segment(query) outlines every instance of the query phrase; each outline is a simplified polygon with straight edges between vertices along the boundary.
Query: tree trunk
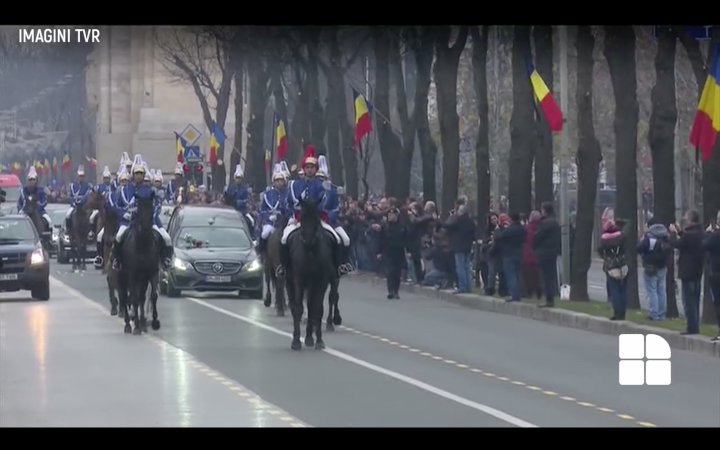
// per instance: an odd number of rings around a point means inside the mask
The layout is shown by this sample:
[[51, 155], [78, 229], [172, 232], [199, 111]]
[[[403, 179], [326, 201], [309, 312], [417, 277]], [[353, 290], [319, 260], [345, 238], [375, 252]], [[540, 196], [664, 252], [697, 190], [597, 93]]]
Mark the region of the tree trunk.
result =
[[[244, 65], [242, 60], [234, 61], [235, 75], [234, 81], [235, 83], [235, 96], [234, 100], [235, 116], [235, 122], [234, 147], [231, 152], [230, 161], [230, 166], [227, 171], [231, 174], [234, 173], [236, 165], [241, 163], [242, 152], [244, 103], [243, 90], [243, 86], [245, 74]], [[226, 181], [226, 175], [222, 178]]]
[[417, 112], [415, 116], [418, 139], [421, 151], [422, 161], [423, 198], [426, 201], [436, 201], [437, 197], [436, 188], [436, 173], [437, 147], [431, 135], [428, 116], [428, 98], [431, 81], [431, 71], [434, 55], [432, 34], [427, 27], [422, 27], [419, 32], [418, 45], [415, 50], [416, 65], [417, 71], [416, 77], [417, 83], [415, 93], [415, 108]]
[[443, 172], [442, 195], [440, 210], [444, 213], [450, 211], [458, 197], [459, 165], [460, 138], [459, 133], [459, 119], [457, 111], [457, 83], [459, 59], [466, 42], [468, 33], [468, 26], [460, 27], [459, 35], [454, 44], [448, 47], [452, 31], [450, 26], [443, 26], [434, 29], [435, 44], [437, 59], [434, 69], [434, 75], [437, 92], [437, 98], [438, 116], [440, 124], [440, 134], [443, 152]]
[[306, 73], [306, 93], [309, 97], [310, 117], [310, 134], [312, 143], [314, 146], [318, 155], [326, 153], [325, 140], [326, 125], [323, 108], [320, 98], [319, 71], [318, 60], [318, 43], [321, 30], [318, 28], [312, 27], [308, 29], [307, 36], [308, 59], [305, 67]]
[[[678, 114], [676, 105], [675, 62], [677, 31], [674, 27], [664, 26], [659, 28], [658, 47], [655, 61], [656, 77], [656, 82], [651, 95], [652, 111], [649, 124], [648, 139], [652, 155], [653, 177], [653, 196], [654, 200], [653, 211], [654, 217], [667, 226], [675, 221], [675, 161], [674, 154], [675, 128]], [[669, 258], [666, 287], [668, 308], [667, 317], [673, 318], [678, 316], [675, 292], [674, 258]]]
[[[374, 109], [378, 113], [384, 115], [387, 119], [390, 114], [390, 79], [389, 75], [390, 63], [390, 50], [391, 44], [390, 31], [384, 27], [378, 27], [373, 30], [375, 57], [376, 66], [375, 73]], [[398, 159], [398, 151], [401, 145], [399, 138], [395, 135], [391, 124], [384, 118], [376, 115], [377, 132], [385, 180], [385, 196], [398, 196], [398, 188], [396, 179]]]
[[250, 99], [250, 117], [247, 132], [247, 150], [245, 168], [245, 177], [256, 193], [264, 190], [267, 183], [267, 178], [264, 163], [264, 151], [265, 111], [267, 104], [267, 87], [268, 76], [259, 58], [253, 56], [248, 62], [248, 68]]
[[511, 121], [511, 145], [509, 161], [509, 203], [510, 211], [528, 213], [533, 209], [531, 203], [533, 152], [535, 145], [536, 127], [534, 117], [534, 97], [528, 77], [526, 59], [530, 53], [530, 30], [528, 26], [514, 26], [514, 34], [512, 55], [513, 89], [513, 111]]
[[576, 301], [589, 301], [588, 293], [587, 274], [591, 266], [592, 246], [599, 167], [602, 157], [601, 149], [595, 134], [593, 122], [593, 104], [592, 100], [593, 84], [593, 53], [595, 41], [590, 26], [579, 26], [577, 37], [577, 90], [576, 95], [578, 114], [578, 123], [579, 145], [577, 157], [578, 188], [575, 243], [572, 250], [571, 287], [570, 299]]
[[310, 143], [310, 120], [309, 122], [310, 110], [309, 97], [305, 91], [307, 83], [302, 73], [302, 61], [296, 57], [292, 63], [292, 70], [294, 73], [297, 90], [297, 94], [294, 101], [294, 111], [288, 135], [288, 155], [289, 165], [298, 164], [305, 150], [305, 146]]
[[[553, 142], [550, 128], [543, 113], [539, 110], [537, 123], [538, 129], [538, 141], [534, 150], [535, 194], [535, 208], [539, 210], [543, 201], [554, 201], [553, 176]], [[535, 65], [538, 72], [545, 82], [551, 93], [553, 89], [553, 49], [552, 26], [536, 26], [533, 31], [535, 46]]]
[[413, 117], [409, 116], [409, 110], [407, 100], [407, 92], [405, 83], [405, 79], [402, 68], [402, 57], [398, 32], [393, 30], [391, 44], [391, 82], [395, 82], [395, 88], [397, 103], [397, 110], [402, 130], [402, 141], [396, 159], [394, 179], [395, 179], [395, 196], [400, 199], [404, 199], [410, 197], [410, 184], [412, 163], [415, 147], [416, 124]]
[[346, 107], [342, 68], [341, 64], [342, 54], [338, 41], [338, 35], [339, 27], [332, 27], [328, 38], [330, 58], [329, 66], [322, 65], [327, 83], [327, 92], [325, 112], [327, 135], [327, 142], [330, 161], [329, 160], [332, 182], [338, 185], [346, 186], [344, 166], [342, 158], [342, 151], [345, 147], [341, 137], [342, 118], [345, 112], [340, 110]]
[[488, 111], [487, 60], [489, 26], [473, 26], [470, 30], [473, 46], [472, 62], [473, 66], [474, 85], [477, 98], [479, 125], [476, 147], [477, 200], [477, 217], [479, 223], [485, 223], [486, 217], [489, 211], [490, 195], [490, 180], [491, 176], [489, 154], [489, 120]]
[[636, 250], [638, 229], [637, 218], [638, 214], [637, 193], [637, 128], [639, 113], [637, 90], [635, 50], [635, 33], [632, 26], [607, 26], [605, 36], [605, 54], [609, 67], [616, 105], [614, 124], [616, 149], [617, 198], [615, 212], [615, 219], [622, 218], [630, 224], [630, 232], [626, 240], [626, 249], [629, 271], [627, 286], [627, 305], [629, 309], [639, 309], [637, 258]]

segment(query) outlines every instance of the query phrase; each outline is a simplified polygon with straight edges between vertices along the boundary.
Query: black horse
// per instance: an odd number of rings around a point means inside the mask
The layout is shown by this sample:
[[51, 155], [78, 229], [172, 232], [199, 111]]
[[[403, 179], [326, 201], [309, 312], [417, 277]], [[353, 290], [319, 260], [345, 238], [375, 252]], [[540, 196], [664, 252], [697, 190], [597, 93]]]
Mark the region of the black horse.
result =
[[31, 194], [26, 197], [24, 209], [24, 213], [31, 219], [41, 237], [41, 241], [46, 250], [49, 250], [50, 244], [50, 235], [47, 222], [41, 215], [38, 208], [38, 199], [36, 195]]
[[[153, 229], [155, 206], [154, 190], [142, 187], [135, 192], [136, 213], [134, 222], [128, 230], [121, 249], [122, 265], [119, 278], [120, 290], [120, 303], [124, 309], [125, 327], [125, 333], [131, 333], [130, 318], [128, 311], [128, 304], [132, 304], [134, 325], [133, 334], [137, 335], [147, 331], [147, 322], [145, 316], [145, 298], [148, 287], [157, 279], [160, 265], [161, 251], [160, 241]], [[151, 296], [153, 320], [151, 325], [154, 331], [161, 327], [157, 311], [157, 296]], [[128, 301], [124, 301], [125, 294], [127, 293]]]
[[[290, 256], [290, 266], [286, 276], [286, 283], [293, 319], [293, 338], [291, 348], [298, 351], [301, 347], [300, 338], [300, 324], [303, 314], [303, 298], [307, 294], [308, 316], [305, 346], [313, 346], [317, 349], [324, 349], [325, 345], [322, 338], [323, 301], [327, 288], [335, 270], [332, 254], [333, 237], [323, 229], [318, 205], [319, 201], [305, 199], [300, 201], [301, 209], [301, 225], [299, 230], [291, 234], [288, 240], [288, 248]], [[316, 342], [312, 339], [315, 332]]]

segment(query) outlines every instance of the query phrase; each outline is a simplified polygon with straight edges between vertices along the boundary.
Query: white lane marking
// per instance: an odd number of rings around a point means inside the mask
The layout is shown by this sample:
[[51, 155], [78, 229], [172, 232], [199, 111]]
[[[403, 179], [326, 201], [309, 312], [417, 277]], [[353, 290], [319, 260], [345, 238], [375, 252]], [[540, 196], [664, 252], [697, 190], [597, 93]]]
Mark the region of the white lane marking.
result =
[[[485, 413], [496, 418], [519, 427], [534, 428], [536, 425], [491, 407], [468, 399], [436, 387], [416, 379], [354, 357], [341, 351], [335, 350], [328, 347], [324, 351], [329, 354], [343, 360], [366, 368], [375, 372], [383, 374], [444, 398]], [[292, 338], [292, 334], [281, 330], [248, 317], [241, 315], [211, 304], [199, 299], [191, 297], [184, 297], [188, 300], [205, 307], [276, 334], [287, 337]]]
[[[51, 283], [57, 284], [60, 288], [65, 289], [67, 293], [95, 309], [101, 312], [107, 317], [115, 320], [118, 318], [108, 316], [108, 310], [79, 291], [69, 286], [51, 275], [49, 278]], [[251, 390], [237, 382], [237, 394], [243, 397], [251, 396], [258, 399], [263, 402], [265, 408], [272, 408], [278, 410], [287, 417], [289, 417], [303, 427], [309, 426], [308, 424], [293, 416], [278, 406], [264, 400], [258, 395]], [[151, 341], [174, 350], [180, 355], [182, 355], [184, 360], [200, 365], [200, 371], [212, 371], [205, 366], [197, 361], [194, 356], [184, 350], [169, 343], [155, 336], [148, 334], [141, 335], [148, 338]], [[232, 385], [230, 389], [235, 390]]]

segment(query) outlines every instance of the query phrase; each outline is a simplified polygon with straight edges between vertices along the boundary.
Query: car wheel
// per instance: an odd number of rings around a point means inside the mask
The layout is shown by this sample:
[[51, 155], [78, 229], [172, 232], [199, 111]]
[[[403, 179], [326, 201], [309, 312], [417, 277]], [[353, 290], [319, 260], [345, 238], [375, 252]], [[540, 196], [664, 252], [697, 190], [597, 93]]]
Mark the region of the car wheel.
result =
[[31, 290], [31, 294], [32, 298], [39, 300], [45, 301], [49, 300], [50, 295], [49, 290], [49, 282], [47, 281], [43, 283], [33, 287]]
[[[262, 300], [263, 298], [263, 289], [262, 287], [259, 289], [254, 291], [250, 291], [248, 294], [249, 298], [258, 300]], [[240, 296], [244, 295], [241, 291]]]
[[181, 290], [175, 289], [174, 284], [173, 286], [171, 278], [168, 278], [167, 283], [167, 289], [166, 287], [167, 292], [167, 296], [172, 298], [176, 298], [181, 296]]

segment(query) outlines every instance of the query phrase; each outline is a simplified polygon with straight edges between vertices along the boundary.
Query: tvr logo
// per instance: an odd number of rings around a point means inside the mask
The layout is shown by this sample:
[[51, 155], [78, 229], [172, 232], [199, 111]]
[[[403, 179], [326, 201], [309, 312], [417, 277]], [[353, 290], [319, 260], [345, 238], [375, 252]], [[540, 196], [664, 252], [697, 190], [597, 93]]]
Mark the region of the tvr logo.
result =
[[620, 334], [619, 339], [619, 385], [646, 385], [665, 386], [671, 384], [671, 353], [670, 346], [664, 338], [655, 334]]

